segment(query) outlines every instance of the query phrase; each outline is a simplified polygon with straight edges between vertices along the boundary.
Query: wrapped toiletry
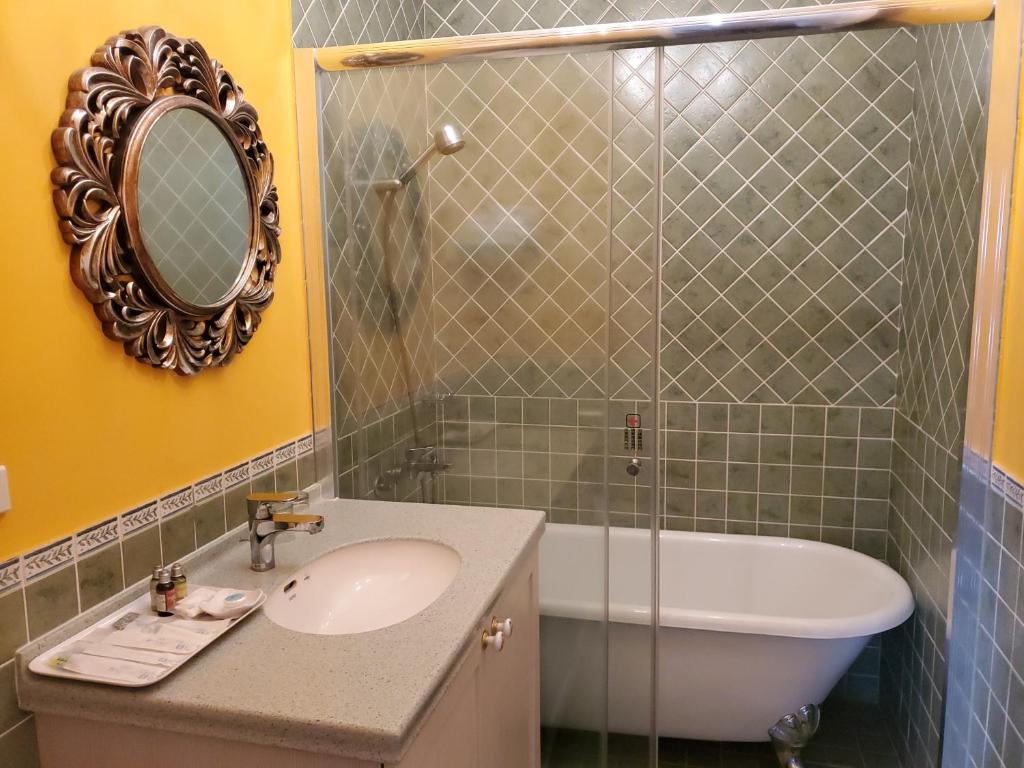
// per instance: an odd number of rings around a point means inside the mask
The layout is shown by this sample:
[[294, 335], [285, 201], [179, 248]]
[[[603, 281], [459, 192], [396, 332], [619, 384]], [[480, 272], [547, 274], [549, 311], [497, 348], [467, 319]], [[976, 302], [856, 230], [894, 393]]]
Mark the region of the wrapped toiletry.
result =
[[177, 615], [192, 619], [205, 615], [220, 619], [230, 619], [244, 614], [261, 601], [264, 596], [262, 590], [243, 590], [227, 588], [197, 587], [189, 595], [176, 609]]

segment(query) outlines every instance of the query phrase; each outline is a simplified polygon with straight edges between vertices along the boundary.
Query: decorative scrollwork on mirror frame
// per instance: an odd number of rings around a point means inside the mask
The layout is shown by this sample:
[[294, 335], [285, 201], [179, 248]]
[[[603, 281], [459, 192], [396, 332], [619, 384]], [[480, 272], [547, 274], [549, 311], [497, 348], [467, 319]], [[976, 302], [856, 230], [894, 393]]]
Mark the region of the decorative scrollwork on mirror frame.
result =
[[[194, 39], [175, 37], [157, 26], [126, 31], [107, 40], [91, 57], [91, 66], [77, 71], [70, 77], [66, 108], [52, 137], [52, 149], [58, 165], [51, 174], [61, 234], [71, 248], [71, 277], [93, 305], [108, 338], [122, 342], [127, 354], [149, 365], [191, 376], [210, 366], [227, 364], [251, 339], [273, 297], [275, 272], [280, 259], [277, 192], [273, 182], [273, 160], [262, 138], [255, 111], [229, 73]], [[175, 295], [162, 280], [152, 278], [138, 221], [137, 189], [128, 188], [124, 178], [138, 168], [144, 136], [133, 135], [136, 126], [151, 125], [168, 107], [160, 102], [168, 97], [189, 104], [212, 120], [231, 143], [247, 184], [250, 221], [248, 252], [241, 273], [229, 292], [212, 307], [195, 306]]]

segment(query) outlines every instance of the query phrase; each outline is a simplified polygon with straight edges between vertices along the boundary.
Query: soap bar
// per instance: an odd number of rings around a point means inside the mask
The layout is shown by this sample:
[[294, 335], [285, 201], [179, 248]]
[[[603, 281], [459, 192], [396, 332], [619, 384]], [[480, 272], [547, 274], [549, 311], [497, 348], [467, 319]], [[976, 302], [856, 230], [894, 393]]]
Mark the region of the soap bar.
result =
[[244, 591], [227, 589], [217, 590], [212, 597], [203, 601], [201, 605], [205, 613], [218, 618], [234, 618], [245, 613], [260, 600], [262, 594], [261, 590]]
[[[192, 592], [175, 610], [178, 615], [193, 619], [202, 615], [207, 615], [220, 619], [229, 619], [241, 616], [260, 600], [263, 593], [259, 590], [243, 590], [224, 588], [200, 587]], [[210, 622], [190, 622], [190, 624], [206, 624]]]
[[192, 589], [189, 596], [175, 606], [175, 613], [180, 617], [184, 617], [188, 619], [193, 619], [204, 614], [202, 603], [213, 596], [218, 590], [208, 587], [200, 587]]

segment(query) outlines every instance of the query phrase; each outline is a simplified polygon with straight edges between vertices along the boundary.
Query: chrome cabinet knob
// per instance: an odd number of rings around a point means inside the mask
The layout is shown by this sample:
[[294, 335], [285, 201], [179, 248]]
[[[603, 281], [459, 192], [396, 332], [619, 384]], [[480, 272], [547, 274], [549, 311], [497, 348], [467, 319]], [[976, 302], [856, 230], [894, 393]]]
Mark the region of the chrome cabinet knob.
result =
[[505, 638], [511, 638], [513, 631], [513, 622], [511, 618], [506, 618], [502, 621], [498, 621], [497, 617], [492, 617], [490, 631], [492, 635], [500, 631], [504, 634]]

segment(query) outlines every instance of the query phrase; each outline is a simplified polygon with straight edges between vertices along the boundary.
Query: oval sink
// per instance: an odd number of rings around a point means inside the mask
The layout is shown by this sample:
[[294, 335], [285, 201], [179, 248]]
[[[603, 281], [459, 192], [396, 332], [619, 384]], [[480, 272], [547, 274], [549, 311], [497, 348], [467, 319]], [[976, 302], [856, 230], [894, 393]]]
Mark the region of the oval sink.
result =
[[362, 633], [390, 626], [412, 617], [433, 603], [453, 581], [461, 563], [460, 555], [448, 546], [432, 541], [407, 539], [374, 541], [345, 546], [321, 557], [300, 569], [270, 594], [264, 606], [265, 616], [280, 626], [299, 632], [330, 635]]

